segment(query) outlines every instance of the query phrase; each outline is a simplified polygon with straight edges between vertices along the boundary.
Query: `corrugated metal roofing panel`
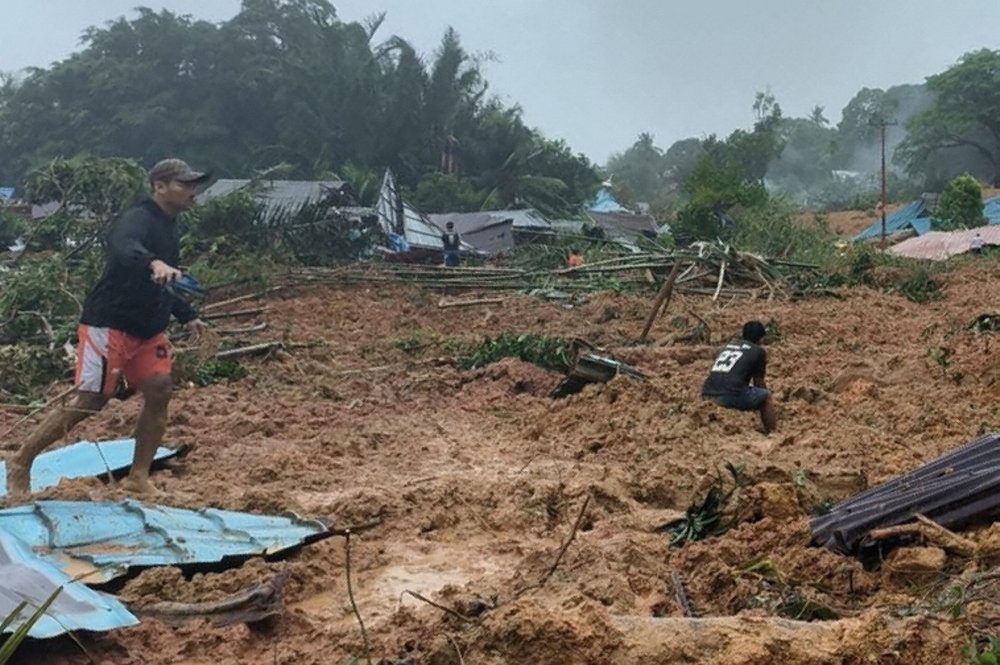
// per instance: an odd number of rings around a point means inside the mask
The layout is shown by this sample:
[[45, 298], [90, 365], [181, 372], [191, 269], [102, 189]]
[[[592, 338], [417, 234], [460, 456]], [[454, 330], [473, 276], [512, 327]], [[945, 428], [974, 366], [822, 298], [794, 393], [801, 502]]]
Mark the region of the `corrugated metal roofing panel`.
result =
[[1000, 436], [990, 432], [913, 470], [851, 497], [834, 506], [828, 513], [810, 518], [813, 541], [828, 548], [846, 553], [857, 551], [864, 543], [864, 539], [872, 529], [906, 523], [912, 520], [914, 513], [920, 513], [946, 527], [952, 527], [985, 516], [1000, 507]]
[[[305, 181], [283, 180], [264, 180], [259, 183], [259, 199], [264, 202], [269, 215], [282, 211], [296, 211], [304, 205], [322, 201], [328, 196], [343, 189], [347, 184], [343, 181]], [[209, 199], [231, 193], [249, 186], [252, 181], [247, 179], [219, 179], [199, 195], [199, 199]]]
[[[886, 234], [894, 233], [912, 227], [918, 233], [926, 232], [929, 228], [929, 223], [915, 223], [926, 210], [926, 204], [922, 199], [918, 199], [886, 215]], [[861, 240], [880, 236], [882, 226], [880, 217], [873, 224], [854, 236], [854, 240]]]
[[947, 232], [941, 231], [932, 231], [920, 236], [907, 239], [889, 248], [890, 253], [911, 258], [942, 260], [954, 255], [964, 253], [970, 250], [973, 236], [978, 232], [982, 237], [984, 246], [1000, 246], [1000, 224], [983, 226], [973, 229], [966, 229]]
[[24, 506], [0, 510], [0, 529], [5, 529], [59, 564], [65, 564], [67, 559], [88, 564], [99, 569], [99, 573], [86, 578], [87, 582], [96, 583], [108, 581], [134, 567], [215, 563], [233, 557], [244, 558], [274, 554], [330, 535], [327, 527], [319, 521], [304, 519], [294, 515], [266, 516], [207, 508], [197, 511], [127, 500], [120, 503], [100, 502], [40, 501]]
[[[32, 465], [31, 478], [31, 491], [37, 491], [57, 485], [63, 477], [69, 479], [107, 474], [109, 471], [114, 475], [126, 470], [131, 464], [135, 443], [133, 438], [100, 442], [82, 441], [60, 448], [44, 452], [37, 457]], [[156, 452], [154, 461], [162, 461], [178, 454], [179, 450], [161, 447]], [[0, 460], [0, 496], [6, 495], [6, 464]]]
[[48, 638], [75, 630], [101, 631], [138, 624], [138, 620], [115, 598], [93, 590], [73, 579], [54, 564], [35, 554], [24, 541], [0, 529], [0, 616], [8, 616], [23, 599], [29, 602], [18, 619], [6, 629], [11, 633], [61, 586], [62, 590], [39, 621], [32, 626], [28, 634], [34, 638]]

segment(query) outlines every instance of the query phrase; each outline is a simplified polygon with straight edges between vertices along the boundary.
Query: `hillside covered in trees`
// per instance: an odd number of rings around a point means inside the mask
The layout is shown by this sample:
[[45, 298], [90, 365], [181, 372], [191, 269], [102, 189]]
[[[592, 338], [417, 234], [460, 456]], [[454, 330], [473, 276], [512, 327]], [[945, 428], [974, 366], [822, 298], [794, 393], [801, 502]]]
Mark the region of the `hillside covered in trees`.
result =
[[53, 66], [5, 76], [0, 93], [0, 184], [21, 185], [29, 173], [59, 157], [124, 157], [146, 166], [166, 154], [179, 154], [223, 177], [249, 177], [261, 171], [293, 178], [335, 176], [349, 181], [367, 202], [373, 198], [383, 169], [391, 166], [415, 205], [429, 212], [530, 206], [555, 216], [573, 216], [605, 177], [611, 176], [618, 199], [633, 204], [646, 201], [660, 220], [678, 221], [702, 236], [718, 230], [715, 223], [702, 230], [709, 209], [716, 218], [736, 207], [753, 207], [775, 192], [797, 205], [814, 208], [871, 207], [877, 198], [881, 130], [885, 130], [890, 199], [905, 198], [921, 191], [939, 191], [953, 177], [967, 171], [984, 183], [997, 181], [1000, 170], [1000, 52], [986, 50], [966, 54], [949, 70], [929, 75], [925, 84], [859, 90], [835, 124], [819, 106], [806, 118], [786, 118], [775, 96], [762, 91], [752, 103], [756, 122], [725, 137], [713, 135], [680, 139], [663, 150], [647, 132], [604, 165], [595, 165], [560, 139], [526, 126], [521, 110], [492, 97], [479, 56], [473, 56], [453, 30], [446, 31], [434, 53], [424, 58], [404, 36], [382, 34], [383, 13], [360, 23], [342, 21], [329, 0], [244, 0], [237, 16], [218, 24], [147, 8], [84, 33], [81, 50]]

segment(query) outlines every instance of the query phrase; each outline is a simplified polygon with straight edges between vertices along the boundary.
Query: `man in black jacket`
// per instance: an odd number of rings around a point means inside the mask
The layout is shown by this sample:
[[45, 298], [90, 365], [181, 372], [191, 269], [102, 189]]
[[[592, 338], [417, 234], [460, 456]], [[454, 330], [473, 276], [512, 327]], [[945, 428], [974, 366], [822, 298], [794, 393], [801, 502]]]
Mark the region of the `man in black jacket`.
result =
[[135, 431], [136, 444], [130, 472], [124, 482], [126, 490], [147, 494], [157, 492], [149, 480], [149, 470], [166, 428], [167, 409], [172, 389], [170, 344], [164, 334], [171, 316], [188, 326], [194, 340], [200, 337], [204, 326], [193, 309], [170, 285], [183, 276], [179, 268], [179, 243], [174, 217], [192, 206], [197, 187], [208, 179], [208, 175], [194, 170], [180, 159], [164, 159], [150, 169], [151, 196], [124, 214], [112, 232], [109, 255], [102, 275], [85, 300], [79, 326], [75, 382], [77, 390], [69, 408], [53, 410], [7, 462], [7, 489], [10, 496], [23, 496], [30, 492], [30, 470], [35, 457], [86, 417], [104, 408], [120, 376], [144, 396]]
[[725, 407], [747, 411], [758, 410], [764, 433], [769, 433], [775, 429], [777, 418], [771, 395], [765, 384], [767, 353], [759, 344], [765, 335], [765, 327], [760, 321], [747, 321], [743, 326], [741, 338], [728, 343], [718, 354], [702, 388], [702, 397], [713, 401]]

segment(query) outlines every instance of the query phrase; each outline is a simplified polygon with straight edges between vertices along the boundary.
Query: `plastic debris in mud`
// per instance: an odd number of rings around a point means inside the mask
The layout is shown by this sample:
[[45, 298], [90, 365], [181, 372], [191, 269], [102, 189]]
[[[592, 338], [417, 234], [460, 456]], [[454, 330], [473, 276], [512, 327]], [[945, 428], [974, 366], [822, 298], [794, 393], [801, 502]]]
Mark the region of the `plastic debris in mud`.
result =
[[587, 383], [600, 383], [607, 382], [620, 374], [638, 380], [646, 380], [646, 376], [637, 370], [608, 356], [602, 355], [589, 351], [578, 350], [575, 354], [573, 363], [565, 377], [550, 393], [550, 397], [557, 398], [580, 392]]

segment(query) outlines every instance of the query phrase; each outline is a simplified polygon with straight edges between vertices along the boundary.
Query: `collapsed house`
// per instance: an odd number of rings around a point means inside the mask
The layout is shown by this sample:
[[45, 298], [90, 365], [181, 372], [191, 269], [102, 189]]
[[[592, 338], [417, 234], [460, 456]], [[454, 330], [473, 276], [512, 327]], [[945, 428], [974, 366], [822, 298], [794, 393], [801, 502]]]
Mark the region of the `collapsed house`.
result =
[[540, 213], [533, 209], [481, 211], [464, 213], [449, 213], [431, 214], [427, 216], [437, 227], [444, 228], [448, 222], [452, 223], [456, 231], [461, 234], [462, 238], [479, 251], [489, 255], [512, 252], [517, 245], [530, 242], [540, 235], [550, 235], [554, 233], [553, 225]]
[[[439, 263], [443, 261], [443, 241], [444, 225], [439, 226], [433, 221], [404, 200], [391, 170], [386, 169], [375, 210], [379, 227], [388, 240], [388, 253], [386, 257], [389, 261], [410, 262], [434, 262]], [[481, 253], [463, 237], [461, 244], [461, 253]]]
[[[911, 258], [940, 260], [969, 251], [972, 247], [972, 239], [978, 233], [986, 246], [1000, 244], [1000, 196], [991, 197], [983, 201], [983, 217], [986, 221], [985, 225], [975, 228], [950, 231], [933, 231], [932, 226], [937, 196], [927, 194], [885, 216], [884, 235], [892, 245], [887, 251], [896, 255]], [[880, 218], [853, 237], [854, 241], [872, 241], [882, 238], [883, 224]]]

